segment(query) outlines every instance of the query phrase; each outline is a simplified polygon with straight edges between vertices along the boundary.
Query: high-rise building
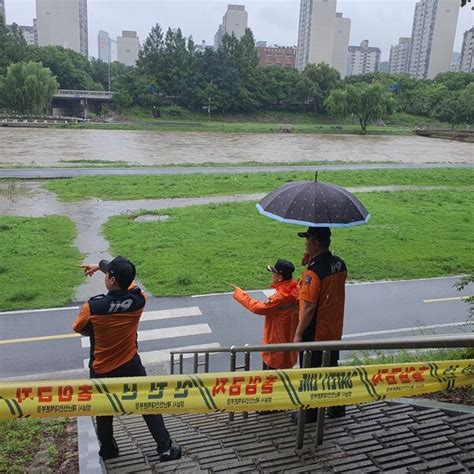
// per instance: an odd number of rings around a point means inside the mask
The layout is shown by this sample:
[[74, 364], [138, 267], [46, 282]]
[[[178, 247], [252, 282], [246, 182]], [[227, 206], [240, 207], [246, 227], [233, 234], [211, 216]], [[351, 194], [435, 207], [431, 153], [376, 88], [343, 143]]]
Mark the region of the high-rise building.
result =
[[347, 68], [347, 75], [350, 76], [367, 74], [376, 72], [379, 70], [379, 66], [381, 54], [380, 48], [376, 47], [369, 47], [369, 40], [363, 40], [359, 46], [349, 46]]
[[389, 61], [380, 61], [378, 69], [378, 72], [388, 74], [389, 72]]
[[398, 45], [391, 45], [389, 64], [389, 74], [404, 74], [408, 72], [408, 65], [410, 50], [411, 38], [401, 37], [399, 41]]
[[117, 60], [122, 63], [128, 66], [135, 66], [139, 54], [140, 48], [140, 44], [138, 36], [136, 31], [122, 31], [122, 36], [117, 37]]
[[106, 63], [112, 62], [111, 57], [111, 40], [109, 36], [108, 32], [101, 30], [98, 33], [98, 59]]
[[87, 9], [87, 0], [36, 0], [36, 5], [38, 36], [38, 42], [39, 46], [44, 46], [53, 45], [66, 47], [88, 56], [88, 32]]
[[0, 21], [4, 22], [2, 23], [5, 24], [6, 24], [6, 15], [5, 4], [5, 0], [0, 0], [0, 17], [1, 17]]
[[450, 71], [453, 72], [458, 72], [460, 71], [461, 59], [461, 54], [462, 53], [453, 51], [451, 58]]
[[214, 38], [214, 48], [216, 49], [220, 47], [222, 43], [222, 39], [225, 34], [234, 35], [239, 39], [244, 35], [248, 24], [248, 15], [244, 5], [237, 5], [229, 4], [226, 12], [223, 18], [222, 25], [221, 24]]
[[474, 72], [474, 27], [464, 33], [460, 64], [460, 70], [464, 72]]
[[344, 18], [342, 13], [336, 13], [337, 0], [301, 0], [299, 26], [298, 45], [296, 66], [299, 70], [303, 70], [307, 64], [314, 64], [325, 63], [339, 71], [340, 75], [344, 77], [346, 73], [347, 59], [351, 22], [349, 18]]
[[344, 78], [346, 74], [347, 63], [347, 59], [350, 35], [351, 21], [349, 18], [344, 18], [342, 13], [336, 13], [335, 23], [334, 42], [332, 58], [330, 65], [338, 71], [342, 78]]
[[408, 71], [411, 76], [418, 79], [432, 79], [439, 73], [449, 71], [450, 66], [460, 6], [460, 2], [456, 0], [421, 0], [416, 4], [412, 31]]
[[314, 64], [325, 63], [331, 66], [333, 56], [336, 16], [336, 12], [337, 0], [301, 0], [300, 9], [299, 32], [298, 46], [297, 67], [300, 70], [304, 69], [307, 64]]

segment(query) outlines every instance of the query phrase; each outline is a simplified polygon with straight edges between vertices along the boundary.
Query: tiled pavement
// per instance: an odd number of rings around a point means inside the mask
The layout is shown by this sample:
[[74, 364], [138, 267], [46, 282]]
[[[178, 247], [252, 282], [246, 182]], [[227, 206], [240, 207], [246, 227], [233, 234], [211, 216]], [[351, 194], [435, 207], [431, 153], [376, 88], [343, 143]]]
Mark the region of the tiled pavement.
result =
[[121, 457], [107, 463], [108, 473], [201, 472], [213, 473], [334, 472], [412, 472], [419, 471], [454, 472], [474, 472], [474, 413], [459, 414], [443, 411], [438, 408], [425, 408], [404, 404], [380, 402], [348, 408], [346, 418], [327, 421], [323, 446], [315, 448], [315, 424], [307, 424], [303, 449], [295, 451], [296, 426], [290, 423], [285, 413], [264, 416], [252, 414], [245, 420], [242, 415], [236, 415], [235, 421], [229, 423], [227, 414], [167, 416], [165, 420], [172, 437], [183, 446], [184, 454], [182, 460], [161, 464], [157, 463], [155, 444], [141, 417], [134, 416], [115, 419], [116, 438], [120, 447]]

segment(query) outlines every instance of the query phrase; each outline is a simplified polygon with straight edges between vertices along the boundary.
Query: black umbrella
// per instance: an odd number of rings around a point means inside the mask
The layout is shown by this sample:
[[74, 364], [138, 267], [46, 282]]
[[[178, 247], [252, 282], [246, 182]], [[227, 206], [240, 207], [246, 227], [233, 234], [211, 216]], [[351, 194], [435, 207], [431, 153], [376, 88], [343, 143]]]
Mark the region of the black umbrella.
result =
[[262, 215], [287, 223], [315, 227], [348, 227], [366, 224], [370, 218], [370, 215], [363, 205], [353, 194], [341, 187], [334, 185], [317, 181], [317, 174], [314, 182], [308, 181], [287, 183], [264, 197], [256, 207]]

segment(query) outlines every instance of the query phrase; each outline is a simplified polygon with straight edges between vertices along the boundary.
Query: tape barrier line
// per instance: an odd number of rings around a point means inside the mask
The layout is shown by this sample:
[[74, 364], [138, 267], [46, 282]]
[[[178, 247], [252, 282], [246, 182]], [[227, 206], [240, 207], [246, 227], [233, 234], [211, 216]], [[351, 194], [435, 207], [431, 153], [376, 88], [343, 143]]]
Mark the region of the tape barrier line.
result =
[[414, 396], [474, 384], [474, 360], [463, 360], [419, 363], [408, 363], [314, 369], [305, 369], [197, 374], [106, 379], [74, 380], [47, 382], [17, 382], [0, 384], [0, 419], [33, 418], [109, 415], [115, 416], [129, 414], [232, 412], [271, 410], [290, 410], [366, 403], [386, 399]]

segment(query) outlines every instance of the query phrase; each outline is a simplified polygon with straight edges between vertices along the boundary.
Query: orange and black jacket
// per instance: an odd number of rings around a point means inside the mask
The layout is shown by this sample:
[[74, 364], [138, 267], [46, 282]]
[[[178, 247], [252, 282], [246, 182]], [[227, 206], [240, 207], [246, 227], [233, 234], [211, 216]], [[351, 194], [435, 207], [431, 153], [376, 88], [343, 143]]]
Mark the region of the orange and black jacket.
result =
[[315, 313], [310, 324], [303, 334], [303, 342], [318, 341], [341, 340], [343, 328], [345, 297], [345, 284], [347, 277], [347, 267], [343, 260], [328, 251], [312, 259], [307, 269], [302, 275], [300, 283], [300, 305], [304, 302], [317, 303]]
[[140, 318], [143, 312], [146, 300], [145, 294], [134, 283], [127, 291], [111, 291], [107, 294], [94, 297], [84, 304], [72, 327], [74, 331], [90, 338], [90, 360], [89, 367], [99, 374], [105, 374], [118, 368], [130, 361], [137, 353], [137, 332]]
[[[294, 280], [288, 280], [272, 285], [276, 292], [264, 302], [253, 299], [239, 288], [234, 291], [234, 299], [252, 312], [256, 314], [265, 316], [264, 329], [262, 344], [292, 343], [298, 323], [298, 282]], [[297, 352], [262, 352], [261, 356], [266, 365], [275, 369], [286, 369], [291, 368], [295, 365], [297, 358]]]

